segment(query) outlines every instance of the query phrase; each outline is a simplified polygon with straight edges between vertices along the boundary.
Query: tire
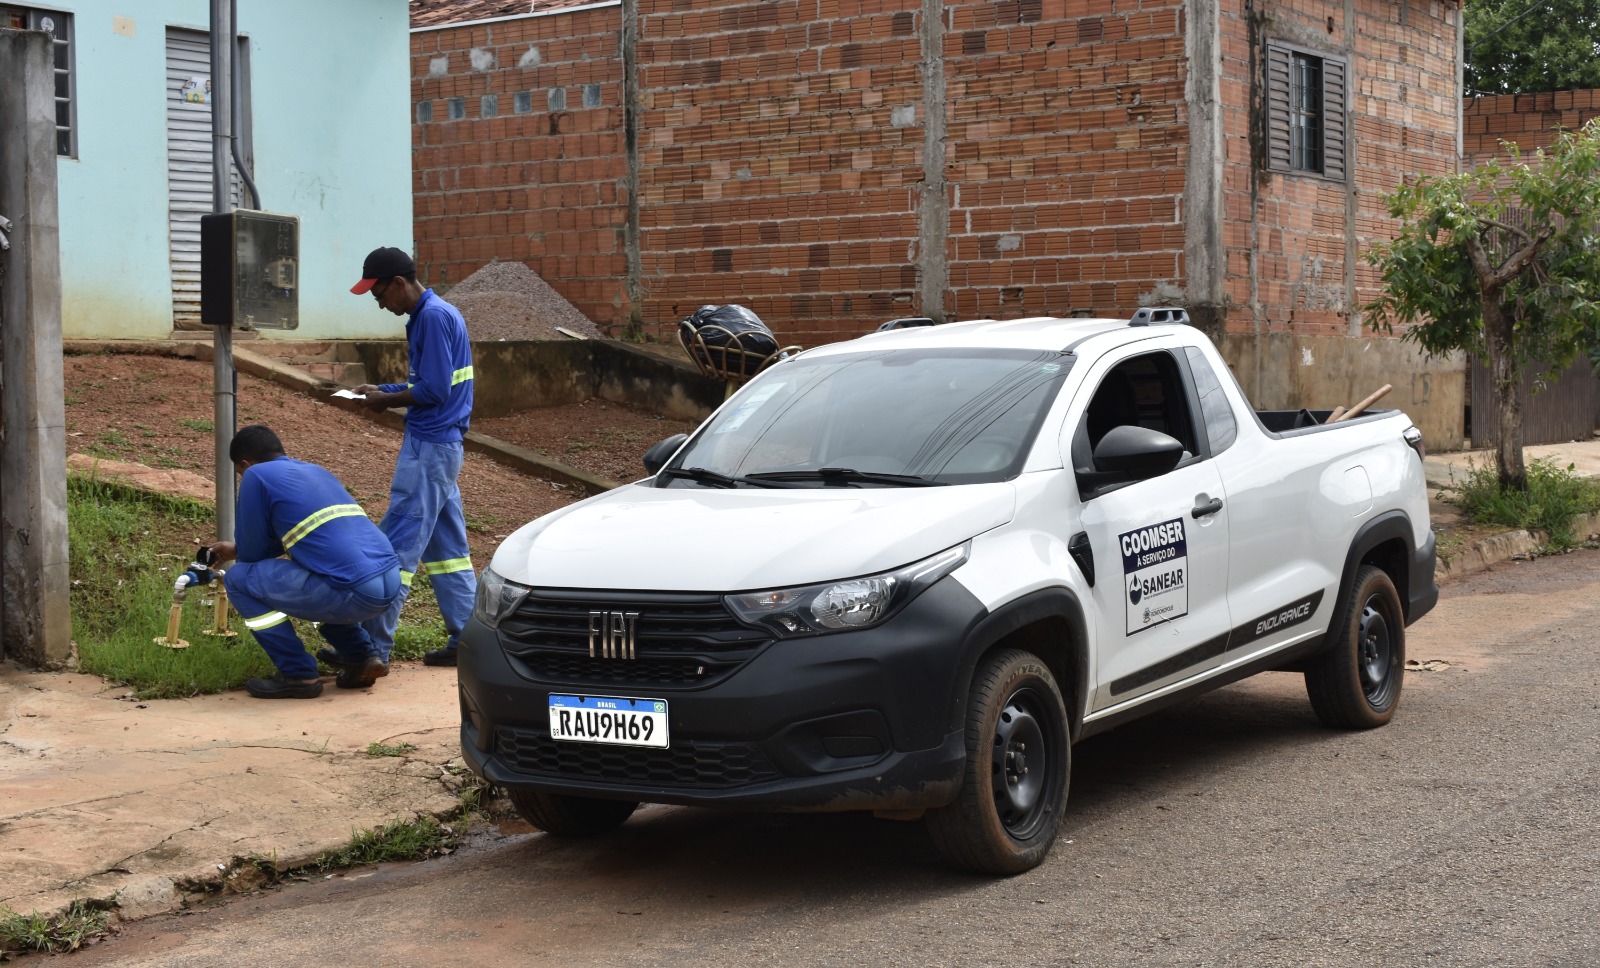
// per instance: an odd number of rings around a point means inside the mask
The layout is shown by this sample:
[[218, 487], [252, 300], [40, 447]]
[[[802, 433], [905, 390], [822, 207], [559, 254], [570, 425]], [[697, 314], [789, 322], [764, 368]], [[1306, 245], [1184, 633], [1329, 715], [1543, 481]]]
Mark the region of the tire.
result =
[[1042, 863], [1059, 831], [1067, 795], [1072, 760], [1066, 709], [1058, 686], [1046, 665], [1032, 654], [1012, 649], [988, 657], [979, 667], [971, 687], [965, 727], [967, 756], [960, 793], [951, 805], [928, 812], [924, 822], [936, 847], [953, 865], [982, 874], [1014, 876]]
[[590, 837], [611, 831], [625, 822], [640, 804], [633, 802], [555, 794], [537, 790], [509, 790], [508, 796], [519, 815], [531, 825], [553, 836], [568, 838]]
[[1400, 597], [1388, 574], [1373, 565], [1361, 565], [1328, 634], [1332, 647], [1310, 660], [1305, 673], [1307, 692], [1316, 715], [1327, 727], [1350, 729], [1370, 729], [1385, 725], [1393, 717], [1401, 698], [1405, 658], [1405, 621]]

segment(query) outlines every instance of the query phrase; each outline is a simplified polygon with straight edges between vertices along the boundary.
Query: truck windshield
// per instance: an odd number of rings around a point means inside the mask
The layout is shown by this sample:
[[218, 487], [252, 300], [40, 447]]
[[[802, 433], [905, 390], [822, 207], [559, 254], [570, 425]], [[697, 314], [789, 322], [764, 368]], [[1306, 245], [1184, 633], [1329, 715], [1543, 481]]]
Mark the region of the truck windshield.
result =
[[657, 478], [658, 487], [736, 486], [893, 487], [1004, 481], [1018, 474], [1039, 426], [1069, 369], [1073, 358], [1054, 351], [943, 348], [885, 350], [789, 361], [773, 367], [748, 384], [702, 429]]

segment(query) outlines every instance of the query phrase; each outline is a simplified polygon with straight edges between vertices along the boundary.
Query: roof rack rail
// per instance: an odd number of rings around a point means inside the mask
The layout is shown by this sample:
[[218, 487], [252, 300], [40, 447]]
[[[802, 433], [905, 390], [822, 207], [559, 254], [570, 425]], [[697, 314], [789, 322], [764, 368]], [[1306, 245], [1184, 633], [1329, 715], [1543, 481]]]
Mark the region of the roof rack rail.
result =
[[1145, 326], [1156, 324], [1188, 325], [1190, 321], [1186, 309], [1175, 307], [1142, 307], [1136, 311], [1129, 322], [1129, 326]]
[[905, 317], [890, 320], [879, 325], [876, 331], [881, 332], [912, 327], [922, 327], [935, 325], [935, 321], [928, 317]]

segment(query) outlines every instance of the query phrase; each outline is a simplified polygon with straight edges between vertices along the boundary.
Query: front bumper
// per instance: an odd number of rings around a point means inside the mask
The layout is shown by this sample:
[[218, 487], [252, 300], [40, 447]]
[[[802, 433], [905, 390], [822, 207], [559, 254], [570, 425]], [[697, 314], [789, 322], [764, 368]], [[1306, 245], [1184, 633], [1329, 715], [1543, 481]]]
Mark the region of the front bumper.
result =
[[[474, 619], [463, 633], [458, 658], [464, 756], [469, 766], [490, 783], [510, 788], [535, 788], [560, 794], [674, 804], [803, 810], [901, 810], [945, 806], [957, 793], [966, 754], [961, 720], [968, 686], [961, 658], [968, 633], [986, 613], [982, 605], [952, 578], [937, 582], [886, 624], [868, 630], [772, 642], [731, 675], [706, 686], [577, 683], [532, 678], [508, 662], [497, 633]], [[548, 729], [548, 695], [553, 693], [665, 699], [672, 747], [660, 749], [552, 741]]]

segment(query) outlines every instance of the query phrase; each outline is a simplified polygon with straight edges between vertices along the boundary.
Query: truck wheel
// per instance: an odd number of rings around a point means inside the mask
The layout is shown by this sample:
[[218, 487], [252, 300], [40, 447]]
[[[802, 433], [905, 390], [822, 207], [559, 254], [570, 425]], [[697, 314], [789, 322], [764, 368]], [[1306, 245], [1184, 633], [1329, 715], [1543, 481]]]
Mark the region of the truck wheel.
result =
[[612, 800], [555, 794], [537, 790], [510, 790], [507, 795], [521, 817], [535, 827], [557, 837], [587, 837], [607, 832], [623, 824], [638, 806], [637, 802]]
[[978, 873], [1004, 875], [1021, 873], [1041, 864], [1057, 836], [1067, 796], [1071, 757], [1066, 708], [1050, 670], [1035, 655], [1008, 649], [988, 658], [976, 672], [969, 699], [965, 731], [967, 757], [961, 790], [952, 805], [929, 811], [924, 822], [938, 850], [955, 865]]
[[1305, 675], [1308, 694], [1315, 714], [1324, 724], [1334, 728], [1367, 729], [1381, 726], [1390, 721], [1399, 703], [1403, 682], [1405, 654], [1405, 622], [1400, 598], [1390, 577], [1376, 566], [1362, 565], [1328, 634], [1334, 640], [1331, 648], [1310, 660]]

